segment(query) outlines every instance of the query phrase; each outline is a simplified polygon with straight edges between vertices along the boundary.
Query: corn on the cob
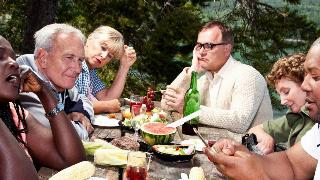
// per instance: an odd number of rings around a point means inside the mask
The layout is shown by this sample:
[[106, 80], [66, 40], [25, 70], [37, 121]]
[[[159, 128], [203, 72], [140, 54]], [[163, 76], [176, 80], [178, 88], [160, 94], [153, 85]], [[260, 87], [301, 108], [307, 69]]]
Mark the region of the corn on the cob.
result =
[[91, 162], [87, 161], [83, 161], [76, 164], [64, 169], [60, 171], [49, 179], [50, 180], [84, 180], [94, 175], [95, 171], [95, 167]]
[[205, 177], [203, 169], [200, 167], [194, 167], [190, 170], [189, 179], [190, 180], [205, 180]]
[[117, 147], [106, 141], [100, 139], [96, 139], [92, 142], [93, 141], [82, 141], [83, 145], [85, 149], [86, 154], [92, 156], [93, 156], [95, 151], [98, 149], [116, 149], [120, 150], [121, 149]]
[[96, 164], [103, 165], [118, 165], [116, 166], [126, 165], [127, 163], [127, 155], [129, 151], [128, 150], [106, 149], [97, 149], [94, 154], [94, 161]]

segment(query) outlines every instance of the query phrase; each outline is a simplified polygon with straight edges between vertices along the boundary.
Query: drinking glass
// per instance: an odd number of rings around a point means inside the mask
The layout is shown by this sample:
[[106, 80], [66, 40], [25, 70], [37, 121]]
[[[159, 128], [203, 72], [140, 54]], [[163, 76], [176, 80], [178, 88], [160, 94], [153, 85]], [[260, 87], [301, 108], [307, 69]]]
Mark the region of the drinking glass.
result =
[[125, 119], [132, 119], [132, 116], [130, 110], [130, 106], [128, 105], [124, 105], [126, 106], [122, 106], [120, 109], [122, 114], [122, 118]]
[[131, 151], [133, 152], [129, 152], [127, 158], [127, 165], [125, 173], [125, 176], [124, 176], [126, 180], [146, 180], [147, 178], [147, 169], [148, 171], [147, 164], [147, 158], [146, 153], [139, 151]]
[[134, 129], [135, 130], [134, 135], [135, 140], [138, 141], [139, 136], [138, 132], [142, 124], [141, 120], [137, 118], [134, 118], [130, 121], [132, 121], [132, 126]]
[[223, 136], [223, 134], [216, 132], [209, 132], [211, 133], [207, 135], [208, 142], [209, 146], [211, 146], [217, 141], [222, 138], [228, 138], [228, 137], [227, 135]]
[[141, 108], [142, 104], [142, 98], [138, 95], [131, 95], [130, 98], [130, 105], [131, 111], [133, 116], [139, 115], [140, 113]]

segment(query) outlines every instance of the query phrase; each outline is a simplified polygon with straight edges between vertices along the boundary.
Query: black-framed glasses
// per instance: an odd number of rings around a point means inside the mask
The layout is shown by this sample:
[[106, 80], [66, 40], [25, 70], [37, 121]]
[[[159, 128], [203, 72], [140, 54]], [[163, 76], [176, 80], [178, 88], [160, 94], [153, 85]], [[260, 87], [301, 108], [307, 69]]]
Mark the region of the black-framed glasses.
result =
[[220, 43], [215, 43], [217, 44], [213, 43], [204, 43], [204, 44], [197, 42], [196, 45], [196, 50], [198, 50], [198, 51], [202, 48], [206, 51], [212, 50], [213, 48], [219, 45], [223, 45], [228, 44], [224, 42]]

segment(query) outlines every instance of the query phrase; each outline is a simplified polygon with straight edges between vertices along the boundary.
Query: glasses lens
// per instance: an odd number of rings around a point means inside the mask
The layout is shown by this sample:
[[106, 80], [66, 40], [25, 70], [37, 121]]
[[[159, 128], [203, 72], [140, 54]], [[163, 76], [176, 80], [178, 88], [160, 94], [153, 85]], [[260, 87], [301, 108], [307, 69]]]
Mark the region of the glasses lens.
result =
[[202, 46], [202, 44], [201, 43], [197, 43], [196, 46], [196, 50], [200, 50]]
[[212, 49], [214, 46], [214, 44], [209, 43], [205, 43], [204, 45], [203, 43], [204, 50], [212, 50]]
[[216, 43], [218, 44], [211, 43], [207, 43], [201, 44], [203, 43], [197, 43], [196, 46], [196, 50], [200, 51], [199, 50], [203, 47], [204, 52], [205, 51], [209, 51], [216, 47], [216, 46], [220, 45], [224, 45], [227, 43]]
[[200, 44], [202, 43], [197, 43], [196, 46], [196, 50], [200, 50], [202, 48], [206, 51], [211, 50], [212, 50], [212, 49], [214, 46], [214, 44], [208, 43]]

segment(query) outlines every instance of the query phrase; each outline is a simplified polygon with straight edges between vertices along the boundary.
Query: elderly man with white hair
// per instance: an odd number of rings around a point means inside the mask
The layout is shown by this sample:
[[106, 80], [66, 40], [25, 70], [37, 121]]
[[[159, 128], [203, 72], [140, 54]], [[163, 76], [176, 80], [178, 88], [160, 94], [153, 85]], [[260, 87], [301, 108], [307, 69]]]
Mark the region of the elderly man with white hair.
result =
[[82, 68], [82, 63], [84, 60], [84, 49], [85, 37], [81, 32], [81, 31], [67, 24], [50, 24], [37, 31], [34, 36], [35, 40], [35, 47], [34, 54], [28, 54], [20, 56], [16, 61], [21, 65], [27, 65], [43, 80], [50, 86], [52, 91], [56, 96], [59, 101], [59, 103], [51, 112], [46, 114], [40, 101], [36, 95], [32, 93], [22, 93], [20, 97], [23, 107], [36, 116], [40, 123], [48, 127], [50, 126], [48, 118], [55, 116], [62, 110], [63, 110], [67, 113], [68, 117], [72, 122], [82, 140], [83, 139], [87, 139], [90, 132], [94, 131], [90, 121], [94, 116], [92, 104], [84, 95], [80, 95], [74, 86]]

